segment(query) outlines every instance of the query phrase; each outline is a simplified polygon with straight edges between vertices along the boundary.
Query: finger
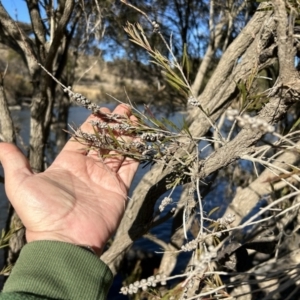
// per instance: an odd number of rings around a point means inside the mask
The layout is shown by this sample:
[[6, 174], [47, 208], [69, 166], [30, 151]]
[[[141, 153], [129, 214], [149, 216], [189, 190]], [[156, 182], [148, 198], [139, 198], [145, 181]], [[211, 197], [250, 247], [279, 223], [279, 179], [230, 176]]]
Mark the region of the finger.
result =
[[[103, 149], [99, 149], [95, 150], [89, 150], [87, 154], [87, 156], [91, 157], [96, 160], [100, 160], [98, 159], [101, 158], [109, 153], [109, 150]], [[103, 117], [99, 117], [99, 114], [95, 116], [95, 118], [91, 120], [99, 121], [100, 120], [106, 122], [105, 114], [111, 114], [111, 112], [108, 108], [104, 107], [100, 109], [100, 111], [103, 115], [104, 113]], [[92, 125], [92, 132], [90, 129], [90, 132], [94, 133], [95, 129]], [[82, 130], [85, 132], [88, 132], [86, 131]]]
[[112, 113], [115, 114], [124, 115], [129, 117], [131, 114], [131, 109], [129, 105], [125, 104], [121, 104], [117, 106]]
[[[124, 160], [124, 156], [115, 151], [111, 151], [108, 153], [108, 157], [104, 159], [104, 163], [114, 172], [118, 172], [118, 171]], [[114, 114], [123, 115], [131, 118], [131, 107], [126, 104], [121, 104], [116, 107], [112, 113]], [[118, 137], [118, 140], [122, 140], [122, 142], [129, 142], [133, 139], [126, 136], [122, 136], [122, 135]]]
[[118, 175], [125, 185], [127, 189], [128, 191], [129, 189], [135, 174], [138, 168], [139, 164], [140, 163], [136, 160], [128, 157], [126, 157], [120, 167], [118, 171]]
[[104, 159], [104, 162], [107, 167], [109, 167], [110, 170], [116, 173], [120, 170], [119, 169], [123, 162], [125, 158], [124, 156], [115, 151], [110, 151], [107, 158]]
[[138, 125], [138, 118], [136, 116], [132, 115], [130, 116], [130, 120], [132, 123], [132, 125]]
[[[123, 161], [121, 165], [119, 167], [118, 171], [117, 171], [120, 178], [123, 182], [128, 190], [129, 190], [131, 184], [140, 162], [133, 158], [127, 157], [123, 160]], [[134, 137], [136, 136], [127, 136], [126, 139], [128, 141], [138, 141], [141, 139]], [[136, 121], [136, 117], [132, 116], [130, 116], [130, 120], [132, 121]]]
[[[79, 140], [76, 140], [73, 136], [66, 144], [62, 151], [62, 152], [69, 151], [75, 152], [81, 154], [87, 154], [88, 150], [88, 148], [84, 143]], [[94, 133], [94, 129], [92, 125], [91, 126], [91, 121], [97, 121], [101, 120], [100, 118], [94, 115], [90, 115], [84, 123], [80, 126], [80, 130], [83, 132], [88, 133]], [[104, 107], [99, 110], [103, 113], [111, 113], [111, 111], [107, 108]]]
[[23, 154], [14, 144], [4, 143], [0, 143], [0, 160], [4, 170], [5, 178], [5, 185], [6, 191], [9, 198], [15, 188], [19, 186], [25, 178], [33, 174], [27, 159]]

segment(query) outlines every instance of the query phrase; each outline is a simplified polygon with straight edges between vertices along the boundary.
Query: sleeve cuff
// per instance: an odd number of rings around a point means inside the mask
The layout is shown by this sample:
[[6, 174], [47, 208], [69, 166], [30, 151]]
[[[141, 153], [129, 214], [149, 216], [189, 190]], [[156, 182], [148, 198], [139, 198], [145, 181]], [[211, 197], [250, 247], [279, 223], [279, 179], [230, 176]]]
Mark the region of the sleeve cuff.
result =
[[12, 292], [16, 292], [33, 294], [39, 296], [56, 299], [70, 299], [74, 300], [91, 299], [106, 299], [107, 294], [111, 284], [113, 276], [109, 268], [95, 255], [84, 249], [72, 244], [55, 241], [37, 241], [26, 244], [21, 252], [17, 262], [3, 289], [3, 293]]

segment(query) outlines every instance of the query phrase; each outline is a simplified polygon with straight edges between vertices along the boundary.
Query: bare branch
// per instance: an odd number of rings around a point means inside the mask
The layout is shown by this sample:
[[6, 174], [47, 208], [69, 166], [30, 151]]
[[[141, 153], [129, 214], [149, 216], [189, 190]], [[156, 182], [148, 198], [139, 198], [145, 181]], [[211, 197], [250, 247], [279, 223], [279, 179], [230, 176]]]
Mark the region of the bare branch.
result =
[[[227, 40], [232, 28], [230, 25], [238, 14], [245, 6], [248, 2], [245, 0], [236, 11], [230, 14], [227, 12], [223, 12], [218, 24], [214, 25], [214, 5], [215, 5], [214, 1], [210, 1], [210, 17], [209, 21], [210, 35], [210, 40], [207, 49], [197, 73], [194, 81], [191, 88], [193, 96], [197, 97], [200, 88], [203, 82], [203, 80], [215, 53], [219, 46], [223, 35], [224, 28], [228, 23]], [[246, 42], [251, 43], [253, 41], [250, 40]], [[224, 47], [224, 52], [226, 49]]]
[[[239, 190], [232, 201], [224, 214], [225, 215], [231, 213], [236, 214], [236, 223], [240, 223], [241, 219], [251, 211], [256, 204], [264, 195], [268, 195], [274, 190], [276, 191], [277, 189], [282, 188], [282, 183], [275, 184], [272, 189], [270, 184], [267, 180], [274, 176], [272, 172], [268, 169], [265, 169], [262, 174], [247, 187], [241, 190]], [[273, 162], [274, 167], [279, 166], [284, 169], [288, 170], [290, 165], [295, 165], [300, 160], [300, 156], [297, 152], [291, 151], [287, 151], [283, 154], [277, 158], [276, 162]], [[298, 143], [299, 147], [300, 145], [299, 141]], [[248, 201], [244, 201], [245, 198]], [[243, 200], [243, 206], [241, 204]]]
[[19, 53], [21, 52], [26, 60], [29, 70], [30, 74], [33, 75], [35, 71], [38, 67], [36, 60], [34, 48], [31, 40], [27, 36], [8, 15], [1, 2], [0, 3], [0, 32], [4, 33], [1, 35], [4, 41], [5, 42], [9, 41], [8, 44], [10, 46], [12, 45], [15, 49], [19, 47]]
[[42, 21], [38, 4], [39, 1], [35, 0], [26, 0], [27, 4], [30, 15], [32, 25], [34, 34], [37, 40], [40, 45], [44, 46], [46, 42], [46, 30]]
[[280, 72], [279, 76], [284, 84], [285, 84], [291, 81], [299, 79], [299, 77], [295, 69], [294, 64], [294, 60], [296, 52], [293, 43], [293, 38], [294, 18], [292, 10], [290, 15], [292, 16], [288, 17], [286, 8], [285, 6], [286, 2], [282, 0], [275, 0], [273, 3], [275, 17], [277, 24], [277, 34], [278, 52], [278, 56], [280, 68]]
[[54, 37], [47, 56], [46, 60], [44, 64], [45, 68], [50, 71], [52, 70], [52, 63], [55, 56], [57, 52], [58, 47], [60, 46], [61, 40], [63, 37], [65, 33], [66, 27], [70, 19], [72, 11], [73, 11], [75, 4], [76, 3], [72, 0], [66, 0], [66, 2], [64, 8], [63, 14], [60, 19], [55, 30]]

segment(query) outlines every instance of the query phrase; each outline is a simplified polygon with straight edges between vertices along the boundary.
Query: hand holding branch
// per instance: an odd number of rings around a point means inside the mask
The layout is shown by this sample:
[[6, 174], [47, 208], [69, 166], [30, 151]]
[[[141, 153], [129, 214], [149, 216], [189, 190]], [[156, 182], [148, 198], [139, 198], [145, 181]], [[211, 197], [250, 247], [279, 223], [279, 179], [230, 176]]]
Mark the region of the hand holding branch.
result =
[[[70, 139], [53, 163], [46, 171], [36, 174], [32, 172], [28, 161], [18, 148], [12, 144], [0, 143], [0, 160], [3, 166], [5, 174], [5, 188], [9, 199], [26, 228], [26, 237], [28, 242], [39, 240], [55, 240], [78, 244], [90, 245], [100, 255], [106, 242], [116, 229], [124, 212], [127, 198], [127, 193], [138, 166], [138, 162], [130, 158], [118, 155], [101, 159], [98, 152], [90, 150], [74, 139]], [[128, 116], [131, 121], [135, 119], [127, 105], [119, 105], [112, 113]], [[82, 131], [92, 133], [94, 129], [90, 123], [91, 120], [100, 119], [92, 114], [81, 127]], [[110, 113], [109, 109], [102, 108], [101, 113]]]

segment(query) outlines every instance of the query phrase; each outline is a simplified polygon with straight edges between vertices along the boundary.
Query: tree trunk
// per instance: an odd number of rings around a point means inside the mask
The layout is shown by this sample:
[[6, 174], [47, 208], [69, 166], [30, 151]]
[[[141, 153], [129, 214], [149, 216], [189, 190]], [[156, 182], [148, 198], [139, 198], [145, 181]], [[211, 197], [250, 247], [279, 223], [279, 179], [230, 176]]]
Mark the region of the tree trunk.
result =
[[0, 75], [0, 108], [1, 106], [0, 113], [0, 140], [11, 143], [15, 143], [15, 134], [13, 122], [10, 113], [4, 87], [4, 76], [1, 72]]

